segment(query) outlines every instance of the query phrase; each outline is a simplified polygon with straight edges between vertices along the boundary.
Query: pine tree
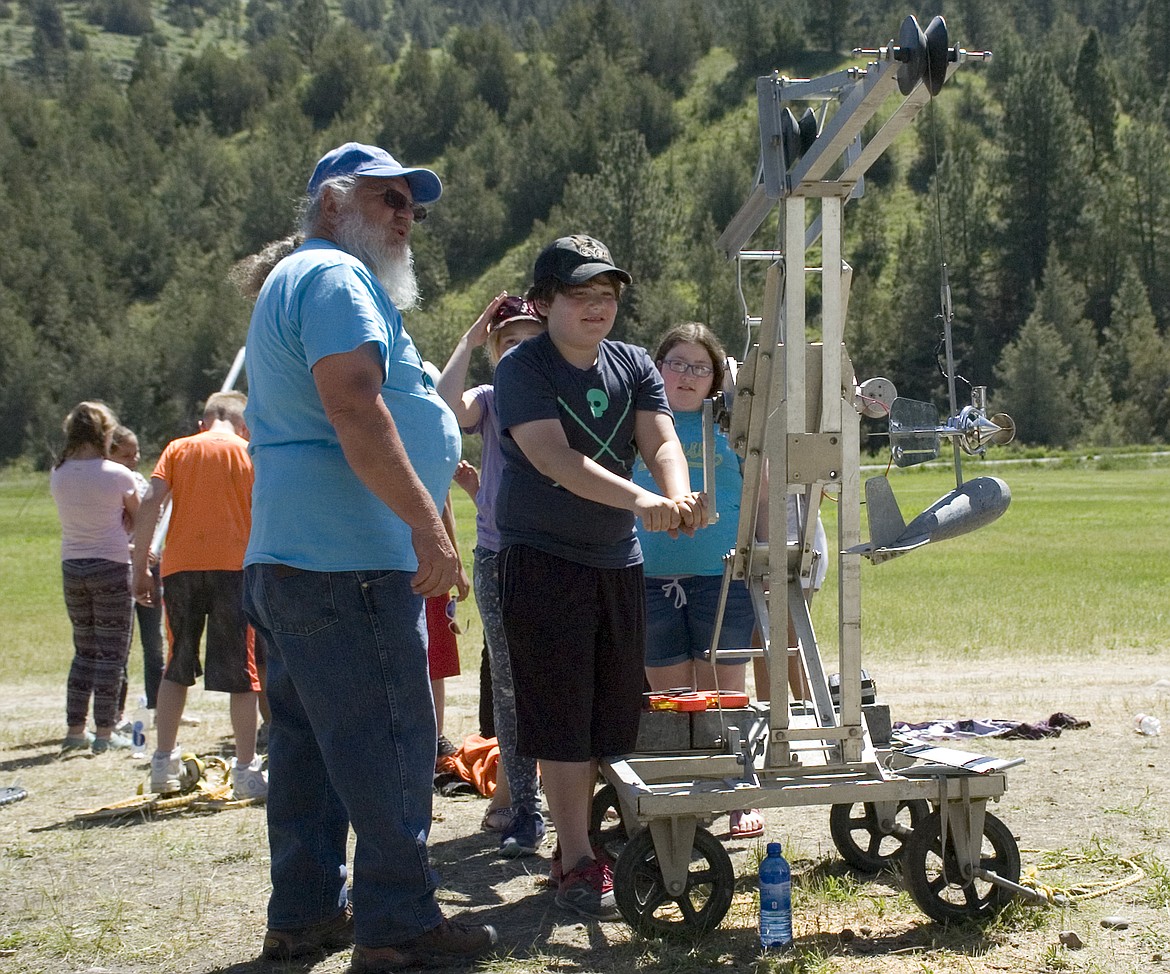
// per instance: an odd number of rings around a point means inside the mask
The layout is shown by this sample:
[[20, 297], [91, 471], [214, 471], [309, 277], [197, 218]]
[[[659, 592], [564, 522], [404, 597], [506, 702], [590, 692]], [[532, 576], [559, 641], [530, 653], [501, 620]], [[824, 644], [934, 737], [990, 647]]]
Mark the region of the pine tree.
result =
[[1038, 318], [1027, 321], [1016, 339], [1003, 350], [996, 372], [999, 380], [996, 398], [999, 407], [1014, 418], [1019, 439], [1027, 443], [1055, 446], [1067, 446], [1078, 430], [1080, 420], [1074, 408], [1074, 381], [1068, 376], [1069, 351], [1056, 329], [1047, 322]]
[[1004, 183], [1000, 212], [1003, 226], [1000, 297], [1009, 320], [1025, 310], [1017, 301], [1030, 287], [1040, 283], [1051, 243], [1068, 240], [1077, 224], [1079, 188], [1082, 177], [1080, 157], [1086, 138], [1084, 126], [1073, 111], [1071, 98], [1044, 52], [1031, 50], [1011, 70], [1004, 96], [1001, 142], [1005, 146], [1003, 163], [996, 176]]
[[1099, 157], [1112, 155], [1114, 148], [1114, 132], [1116, 121], [1116, 85], [1104, 59], [1099, 35], [1096, 29], [1091, 29], [1086, 36], [1078, 54], [1072, 89], [1074, 106], [1086, 123], [1090, 132], [1092, 153], [1089, 162], [1089, 170], [1097, 170]]

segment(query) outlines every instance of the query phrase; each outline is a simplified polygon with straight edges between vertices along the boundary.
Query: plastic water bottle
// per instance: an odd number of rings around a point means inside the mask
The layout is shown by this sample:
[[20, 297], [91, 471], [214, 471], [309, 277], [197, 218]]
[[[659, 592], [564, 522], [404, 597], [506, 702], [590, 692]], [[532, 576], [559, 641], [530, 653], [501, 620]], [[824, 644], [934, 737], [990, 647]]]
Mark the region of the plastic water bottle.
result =
[[791, 944], [793, 939], [791, 899], [791, 873], [789, 864], [782, 854], [782, 848], [780, 842], [770, 842], [767, 846], [767, 855], [759, 864], [759, 893], [760, 897], [759, 930], [761, 945], [765, 948], [784, 948]]
[[147, 706], [147, 701], [145, 695], [140, 695], [137, 702], [138, 706], [134, 713], [132, 720], [132, 743], [131, 758], [145, 758], [148, 753], [148, 733], [151, 721], [151, 713]]
[[1135, 731], [1145, 736], [1159, 736], [1161, 732], [1161, 724], [1159, 718], [1142, 713], [1138, 713], [1134, 719], [1134, 725]]

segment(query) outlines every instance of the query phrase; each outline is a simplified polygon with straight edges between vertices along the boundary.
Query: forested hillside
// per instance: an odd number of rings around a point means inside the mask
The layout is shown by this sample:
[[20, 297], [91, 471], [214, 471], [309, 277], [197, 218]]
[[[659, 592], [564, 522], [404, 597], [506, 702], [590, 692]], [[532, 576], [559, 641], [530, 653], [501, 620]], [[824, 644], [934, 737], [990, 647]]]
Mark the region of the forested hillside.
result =
[[[693, 317], [711, 323], [736, 353], [744, 343], [734, 269], [712, 246], [751, 188], [759, 151], [754, 78], [770, 71], [807, 78], [866, 60], [849, 51], [888, 43], [907, 14], [946, 16], [953, 44], [995, 52], [991, 64], [965, 67], [868, 175], [866, 196], [846, 209], [846, 257], [855, 268], [847, 338], [859, 377], [888, 374], [904, 394], [943, 402], [937, 359], [940, 263], [946, 261], [955, 299], [958, 372], [990, 387], [993, 405], [1014, 415], [1027, 442], [1111, 444], [1170, 440], [1170, 5], [1161, 0], [962, 0], [916, 11], [891, 0], [339, 0], [0, 0], [0, 412], [0, 459], [48, 463], [64, 412], [80, 398], [104, 398], [143, 437], [145, 453], [189, 428], [198, 403], [219, 385], [245, 335], [249, 308], [226, 278], [232, 262], [291, 230], [307, 174], [324, 149], [350, 139], [379, 143], [409, 163], [431, 165], [447, 189], [414, 241], [425, 304], [407, 320], [425, 355], [440, 363], [483, 304], [500, 289], [520, 290], [538, 247], [566, 229], [585, 229], [603, 239], [637, 280], [619, 318], [619, 336], [649, 344], [670, 323]], [[775, 219], [759, 230], [758, 247], [773, 246]], [[749, 300], [758, 306], [758, 282], [748, 279]]]

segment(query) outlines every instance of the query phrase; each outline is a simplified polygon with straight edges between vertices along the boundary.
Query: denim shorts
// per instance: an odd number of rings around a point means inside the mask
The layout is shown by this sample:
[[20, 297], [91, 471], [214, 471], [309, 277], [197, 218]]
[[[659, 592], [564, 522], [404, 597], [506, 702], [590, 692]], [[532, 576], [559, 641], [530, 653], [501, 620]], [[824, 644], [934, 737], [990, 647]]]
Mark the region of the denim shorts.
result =
[[[645, 581], [647, 639], [646, 637], [646, 667], [662, 667], [707, 657], [714, 628], [723, 576], [690, 575], [675, 577], [647, 577]], [[743, 581], [731, 580], [718, 645], [720, 649], [749, 648], [755, 623], [749, 591]], [[721, 657], [717, 661], [719, 665], [746, 663], [750, 657]]]

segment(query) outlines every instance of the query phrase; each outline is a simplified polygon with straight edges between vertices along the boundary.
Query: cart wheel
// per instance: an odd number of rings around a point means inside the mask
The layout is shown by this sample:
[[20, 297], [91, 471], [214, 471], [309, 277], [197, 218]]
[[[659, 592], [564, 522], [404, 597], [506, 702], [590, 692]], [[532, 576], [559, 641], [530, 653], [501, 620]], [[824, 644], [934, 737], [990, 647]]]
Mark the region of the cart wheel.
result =
[[629, 841], [616, 863], [614, 871], [614, 892], [617, 905], [626, 922], [645, 936], [691, 936], [707, 934], [717, 926], [730, 908], [735, 888], [735, 875], [730, 858], [719, 841], [704, 828], [696, 829], [685, 888], [679, 896], [672, 896], [666, 888], [659, 866], [650, 829], [645, 827]]
[[929, 803], [921, 799], [902, 801], [898, 803], [892, 828], [884, 831], [879, 821], [875, 806], [870, 803], [836, 804], [831, 807], [829, 821], [831, 836], [839, 852], [847, 864], [861, 871], [877, 873], [902, 857], [909, 836], [930, 813]]
[[622, 816], [615, 786], [611, 783], [605, 783], [595, 794], [592, 800], [590, 822], [590, 841], [593, 846], [601, 848], [614, 860], [618, 858], [628, 839], [628, 831]]
[[[911, 896], [926, 915], [940, 923], [990, 917], [1004, 907], [1013, 897], [1012, 891], [984, 879], [974, 878], [967, 884], [962, 883], [953, 842], [949, 835], [945, 856], [942, 850], [940, 835], [940, 812], [934, 811], [917, 826], [906, 842], [903, 871]], [[989, 813], [985, 815], [979, 863], [981, 868], [1018, 884], [1021, 868], [1018, 845], [1010, 830], [1000, 819]]]

